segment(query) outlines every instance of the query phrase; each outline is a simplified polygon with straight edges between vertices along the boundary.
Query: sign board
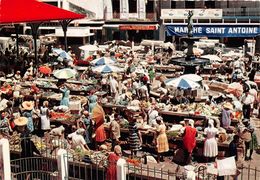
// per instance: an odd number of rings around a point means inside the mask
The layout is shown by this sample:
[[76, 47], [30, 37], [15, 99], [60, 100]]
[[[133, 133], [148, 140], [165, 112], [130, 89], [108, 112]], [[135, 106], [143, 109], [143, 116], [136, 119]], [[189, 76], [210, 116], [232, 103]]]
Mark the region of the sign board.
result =
[[154, 25], [120, 25], [119, 28], [119, 30], [155, 30], [158, 28]]
[[[228, 26], [222, 25], [209, 25], [205, 26], [201, 25], [194, 25], [193, 30], [193, 36], [197, 36], [216, 37], [254, 37], [258, 35], [260, 35], [260, 27], [258, 26], [250, 26], [232, 25]], [[168, 25], [167, 27], [166, 25], [167, 32], [167, 36], [187, 36], [188, 30], [187, 26], [185, 25]]]
[[163, 9], [161, 11], [161, 19], [187, 19], [188, 13], [191, 10], [193, 11], [193, 19], [222, 19], [222, 15], [223, 13], [222, 9]]

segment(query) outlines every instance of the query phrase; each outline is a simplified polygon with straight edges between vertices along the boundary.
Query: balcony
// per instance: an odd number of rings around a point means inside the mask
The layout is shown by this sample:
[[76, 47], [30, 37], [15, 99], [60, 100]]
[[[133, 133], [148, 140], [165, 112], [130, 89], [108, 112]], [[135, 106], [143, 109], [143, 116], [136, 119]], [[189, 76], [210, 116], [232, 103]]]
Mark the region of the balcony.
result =
[[245, 19], [247, 18], [254, 19], [258, 18], [259, 20], [260, 16], [260, 12], [259, 8], [225, 8], [227, 9], [223, 9], [223, 17], [229, 17]]
[[[124, 16], [118, 12], [114, 12], [112, 17], [113, 17], [112, 19], [106, 18], [107, 21], [157, 21], [157, 17], [156, 13], [150, 13], [138, 14], [138, 12], [136, 13], [128, 13], [127, 18], [123, 18]], [[110, 16], [106, 16], [104, 17], [108, 17]]]

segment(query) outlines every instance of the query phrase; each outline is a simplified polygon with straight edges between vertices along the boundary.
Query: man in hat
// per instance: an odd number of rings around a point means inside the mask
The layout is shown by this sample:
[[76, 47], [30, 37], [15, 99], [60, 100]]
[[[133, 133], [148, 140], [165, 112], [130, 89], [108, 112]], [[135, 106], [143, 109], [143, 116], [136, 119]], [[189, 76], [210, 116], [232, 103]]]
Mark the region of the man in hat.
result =
[[195, 127], [194, 129], [194, 121], [190, 119], [184, 119], [184, 125], [185, 127], [183, 135], [183, 139], [184, 157], [184, 162], [185, 164], [189, 164], [191, 161], [193, 149], [196, 147], [196, 141], [197, 131]]
[[241, 101], [243, 105], [243, 114], [244, 118], [249, 119], [250, 119], [251, 107], [253, 105], [255, 98], [254, 100], [254, 96], [252, 96], [249, 92], [249, 90], [245, 91], [245, 92], [243, 96], [242, 95]]
[[[242, 122], [244, 126], [243, 131], [244, 132], [250, 133], [251, 134], [251, 138], [247, 139], [249, 140], [244, 140], [245, 142], [245, 158], [246, 162], [248, 160], [252, 160], [252, 158], [253, 150], [258, 146], [257, 137], [254, 131], [255, 129], [251, 124], [249, 119], [243, 119], [243, 121]], [[249, 156], [246, 154], [248, 154], [248, 150], [250, 150]]]
[[[25, 171], [29, 172], [34, 170], [34, 167], [40, 166], [39, 165], [36, 159], [31, 159], [31, 163], [35, 164], [34, 165], [34, 166], [26, 165], [28, 162], [29, 161], [24, 158], [33, 157], [34, 155], [34, 153], [41, 155], [40, 151], [37, 149], [35, 145], [31, 139], [30, 132], [28, 128], [27, 127], [28, 119], [25, 117], [20, 117], [16, 119], [15, 118], [14, 123], [16, 128], [19, 133], [20, 131], [21, 147], [21, 156], [22, 160], [20, 162], [21, 172], [25, 172]], [[18, 177], [18, 179], [29, 179], [31, 175], [32, 174], [24, 174], [20, 176], [22, 177]], [[23, 176], [27, 175], [26, 176], [26, 177]]]

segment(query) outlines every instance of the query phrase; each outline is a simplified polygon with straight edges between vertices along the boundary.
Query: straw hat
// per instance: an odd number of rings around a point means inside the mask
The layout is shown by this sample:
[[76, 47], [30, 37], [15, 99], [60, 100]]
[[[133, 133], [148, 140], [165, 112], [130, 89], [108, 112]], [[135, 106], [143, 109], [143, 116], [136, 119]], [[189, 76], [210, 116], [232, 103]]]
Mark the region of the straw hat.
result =
[[132, 93], [130, 92], [126, 92], [125, 94], [130, 100], [132, 97]]
[[24, 101], [22, 104], [23, 109], [26, 110], [32, 110], [34, 107], [34, 102], [32, 101]]
[[224, 103], [223, 107], [226, 109], [232, 110], [233, 109], [233, 105], [231, 103], [227, 102], [225, 103]]
[[16, 119], [15, 118], [14, 122], [16, 126], [25, 126], [27, 124], [28, 120], [26, 117], [20, 117]]

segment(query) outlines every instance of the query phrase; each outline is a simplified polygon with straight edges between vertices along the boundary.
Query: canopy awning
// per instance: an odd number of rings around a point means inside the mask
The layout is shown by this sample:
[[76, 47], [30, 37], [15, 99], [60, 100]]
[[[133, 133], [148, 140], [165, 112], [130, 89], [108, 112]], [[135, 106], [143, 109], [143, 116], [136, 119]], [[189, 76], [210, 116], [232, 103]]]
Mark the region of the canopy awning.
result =
[[41, 2], [34, 0], [28, 0], [24, 1], [18, 0], [1, 0], [0, 7], [0, 24], [23, 23], [28, 22], [39, 22], [55, 20], [74, 19], [78, 19], [83, 18], [86, 16], [69, 11]]

